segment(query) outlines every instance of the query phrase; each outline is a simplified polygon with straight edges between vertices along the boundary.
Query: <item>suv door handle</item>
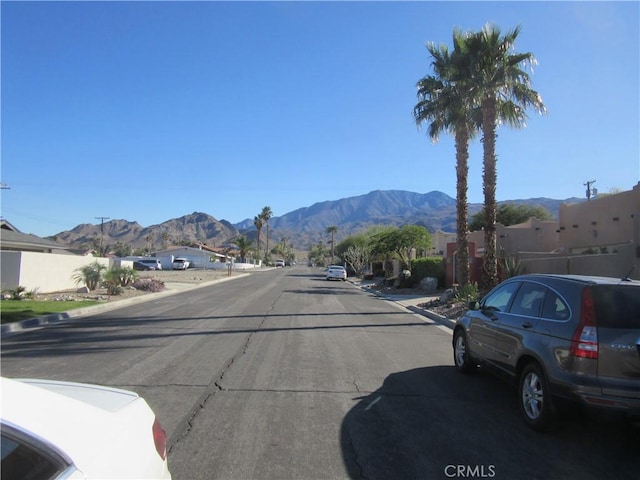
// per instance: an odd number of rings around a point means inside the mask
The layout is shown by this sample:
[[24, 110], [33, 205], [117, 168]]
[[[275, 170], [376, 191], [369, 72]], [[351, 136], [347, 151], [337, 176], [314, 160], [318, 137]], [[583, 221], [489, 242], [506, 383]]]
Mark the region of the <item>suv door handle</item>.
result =
[[526, 329], [533, 328], [533, 324], [527, 321], [522, 324], [522, 327]]

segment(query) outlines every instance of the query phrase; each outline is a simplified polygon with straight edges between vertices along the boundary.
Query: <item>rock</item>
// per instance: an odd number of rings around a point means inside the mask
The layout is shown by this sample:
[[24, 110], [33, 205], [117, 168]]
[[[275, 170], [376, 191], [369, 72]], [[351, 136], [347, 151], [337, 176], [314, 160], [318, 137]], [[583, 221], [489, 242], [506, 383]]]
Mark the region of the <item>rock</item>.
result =
[[86, 286], [77, 289], [77, 293], [83, 294], [87, 294], [90, 293], [90, 289]]
[[443, 304], [450, 302], [454, 297], [456, 292], [452, 289], [448, 289], [440, 296], [439, 301], [442, 305]]

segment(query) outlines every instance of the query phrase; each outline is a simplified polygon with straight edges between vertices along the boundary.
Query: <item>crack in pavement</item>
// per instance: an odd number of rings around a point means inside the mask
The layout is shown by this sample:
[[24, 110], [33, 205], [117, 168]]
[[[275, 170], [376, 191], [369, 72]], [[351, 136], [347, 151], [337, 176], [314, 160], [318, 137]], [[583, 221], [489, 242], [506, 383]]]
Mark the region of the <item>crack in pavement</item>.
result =
[[167, 453], [170, 453], [172, 449], [190, 433], [194, 426], [195, 421], [200, 412], [204, 410], [206, 404], [217, 392], [226, 390], [221, 383], [225, 375], [237, 360], [248, 351], [251, 342], [254, 335], [261, 330], [270, 312], [274, 309], [276, 304], [282, 295], [282, 292], [272, 303], [261, 319], [257, 327], [252, 331], [248, 333], [246, 340], [243, 344], [222, 368], [212, 379], [189, 412], [185, 415], [176, 428], [176, 433], [172, 435], [167, 444]]

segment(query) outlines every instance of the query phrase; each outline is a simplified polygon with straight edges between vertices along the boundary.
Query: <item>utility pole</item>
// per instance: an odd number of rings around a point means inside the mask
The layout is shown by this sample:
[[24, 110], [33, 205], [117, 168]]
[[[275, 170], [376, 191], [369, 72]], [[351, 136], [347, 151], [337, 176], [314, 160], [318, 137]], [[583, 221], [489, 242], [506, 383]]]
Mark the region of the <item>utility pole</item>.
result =
[[103, 246], [104, 226], [104, 222], [105, 220], [109, 220], [109, 217], [94, 217], [97, 219], [101, 220], [101, 233], [100, 248], [100, 252], [99, 253], [101, 257], [103, 254]]
[[586, 190], [586, 195], [588, 202], [593, 194], [594, 197], [597, 193], [597, 190], [594, 188], [592, 188], [592, 184], [596, 182], [596, 180], [591, 180], [593, 181], [588, 181], [583, 184], [583, 185], [587, 187]]

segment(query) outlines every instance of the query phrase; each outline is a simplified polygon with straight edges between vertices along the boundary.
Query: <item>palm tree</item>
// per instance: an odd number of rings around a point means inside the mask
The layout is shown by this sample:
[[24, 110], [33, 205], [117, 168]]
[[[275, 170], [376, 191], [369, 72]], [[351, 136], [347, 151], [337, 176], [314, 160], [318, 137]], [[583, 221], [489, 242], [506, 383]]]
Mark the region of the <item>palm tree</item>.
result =
[[264, 223], [262, 218], [261, 215], [258, 215], [254, 217], [254, 227], [255, 225], [257, 231], [256, 252], [256, 256], [259, 260], [260, 254], [260, 243], [261, 231], [263, 227]]
[[331, 247], [331, 262], [333, 265], [334, 259], [334, 243], [335, 245], [334, 238], [335, 234], [338, 230], [337, 226], [334, 225], [332, 226], [327, 227], [326, 232], [330, 234], [331, 236], [331, 241], [330, 239]]
[[244, 235], [240, 235], [234, 239], [233, 242], [238, 248], [241, 260], [244, 264], [246, 261], [246, 256], [251, 247], [251, 242]]
[[464, 84], [466, 80], [464, 63], [468, 58], [466, 54], [465, 34], [456, 29], [453, 34], [454, 50], [450, 53], [447, 46], [430, 43], [426, 46], [433, 59], [432, 64], [435, 75], [424, 76], [417, 84], [417, 95], [419, 100], [412, 112], [417, 126], [430, 121], [428, 133], [433, 142], [437, 142], [441, 132], [454, 133], [456, 156], [456, 191], [457, 226], [456, 279], [461, 286], [470, 283], [468, 240], [468, 205], [467, 201], [468, 181], [468, 152], [469, 140], [475, 135], [481, 124], [481, 112], [479, 108], [474, 108], [472, 100], [468, 95], [469, 86]]
[[266, 235], [266, 242], [265, 257], [269, 256], [268, 255], [269, 249], [269, 232], [270, 228], [269, 225], [269, 221], [273, 214], [271, 209], [269, 206], [264, 206], [260, 215], [267, 228]]
[[531, 88], [530, 76], [524, 69], [536, 63], [533, 53], [511, 53], [516, 39], [521, 30], [519, 26], [501, 36], [501, 32], [498, 27], [488, 24], [481, 31], [467, 36], [465, 40], [469, 81], [473, 86], [475, 100], [482, 110], [483, 180], [485, 223], [485, 247], [483, 271], [483, 287], [488, 288], [497, 284], [496, 225], [496, 185], [497, 181], [495, 144], [497, 124], [505, 122], [514, 127], [524, 127], [526, 118], [525, 109], [532, 106], [538, 113], [544, 113], [546, 109], [539, 94]]
[[152, 237], [150, 233], [144, 237], [146, 242], [146, 250], [148, 254], [151, 250], [151, 241]]

